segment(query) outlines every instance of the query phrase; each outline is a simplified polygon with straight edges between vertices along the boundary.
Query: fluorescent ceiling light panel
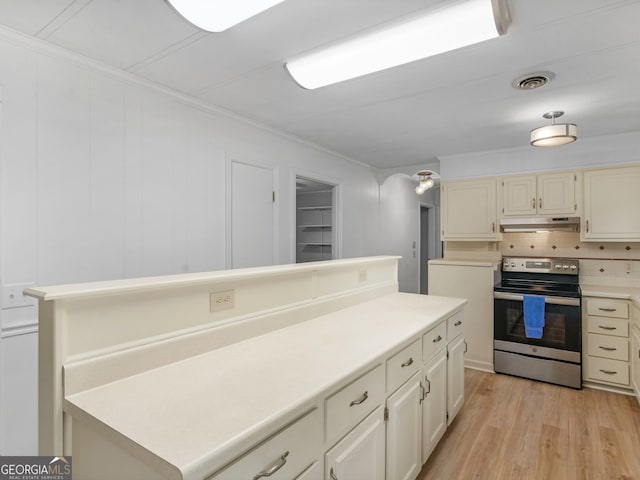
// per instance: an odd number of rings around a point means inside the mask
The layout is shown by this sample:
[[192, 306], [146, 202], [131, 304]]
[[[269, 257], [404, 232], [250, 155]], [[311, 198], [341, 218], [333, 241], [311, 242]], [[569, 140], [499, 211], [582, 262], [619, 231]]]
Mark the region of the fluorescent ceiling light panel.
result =
[[505, 0], [466, 0], [447, 7], [440, 8], [386, 27], [376, 29], [345, 41], [294, 59], [286, 63], [286, 67], [297, 83], [308, 89], [313, 89], [418, 60], [493, 38], [505, 33], [510, 20]]
[[166, 0], [178, 13], [191, 23], [204, 30], [211, 32], [221, 32], [284, 1], [285, 0]]

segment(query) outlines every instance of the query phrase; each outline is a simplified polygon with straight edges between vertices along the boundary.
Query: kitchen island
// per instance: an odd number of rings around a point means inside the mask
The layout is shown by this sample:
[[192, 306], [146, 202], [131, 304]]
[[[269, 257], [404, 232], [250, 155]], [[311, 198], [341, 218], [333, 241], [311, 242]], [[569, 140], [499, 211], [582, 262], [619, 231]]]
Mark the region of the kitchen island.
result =
[[[326, 478], [332, 472], [365, 474], [370, 479], [415, 476], [464, 401], [462, 315], [464, 299], [397, 293], [397, 257], [371, 257], [311, 264], [272, 267], [37, 289], [29, 292], [40, 299], [41, 325], [49, 324], [41, 338], [42, 361], [59, 365], [41, 371], [41, 454], [73, 454], [74, 478], [196, 479], [255, 478]], [[366, 439], [366, 459], [346, 453], [360, 440]], [[413, 434], [406, 435], [406, 424], [415, 425]], [[414, 414], [416, 423], [401, 420]]]

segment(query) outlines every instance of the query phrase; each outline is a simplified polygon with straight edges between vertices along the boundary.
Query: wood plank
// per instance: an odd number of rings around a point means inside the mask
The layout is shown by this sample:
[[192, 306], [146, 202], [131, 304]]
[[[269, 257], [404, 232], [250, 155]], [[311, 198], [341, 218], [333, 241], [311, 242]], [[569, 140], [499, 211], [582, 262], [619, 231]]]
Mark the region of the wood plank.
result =
[[555, 479], [570, 480], [613, 479], [640, 480], [640, 407], [633, 397], [592, 389], [577, 390], [505, 375], [499, 375], [467, 369], [465, 373], [466, 403], [418, 476], [418, 480], [478, 479], [505, 480], [542, 480]]

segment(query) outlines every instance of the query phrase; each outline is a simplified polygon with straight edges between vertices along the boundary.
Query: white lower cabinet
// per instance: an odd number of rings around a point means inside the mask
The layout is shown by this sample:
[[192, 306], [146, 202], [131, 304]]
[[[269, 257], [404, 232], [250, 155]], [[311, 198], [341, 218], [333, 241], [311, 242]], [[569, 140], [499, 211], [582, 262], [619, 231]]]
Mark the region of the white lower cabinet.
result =
[[422, 463], [425, 463], [433, 450], [446, 431], [447, 425], [447, 352], [443, 348], [425, 367], [423, 371], [425, 384], [425, 395], [422, 406]]
[[385, 480], [385, 432], [384, 407], [379, 407], [325, 454], [325, 480], [354, 480], [358, 479], [375, 480]]
[[294, 478], [302, 473], [315, 461], [322, 443], [322, 426], [320, 413], [318, 408], [309, 413], [243, 456], [219, 473], [209, 478], [217, 480], [236, 480], [242, 478], [250, 478], [255, 479], [268, 477], [272, 480]]
[[321, 462], [315, 462], [308, 468], [293, 480], [322, 480], [323, 476], [322, 475], [323, 467]]
[[632, 382], [632, 386], [639, 403], [640, 401], [640, 327], [634, 326], [631, 333], [631, 360]]
[[447, 345], [448, 356], [447, 361], [447, 424], [449, 426], [461, 408], [464, 402], [464, 355], [466, 348], [466, 344], [463, 336], [457, 337]]
[[422, 403], [424, 390], [420, 380], [420, 373], [416, 373], [399, 389], [387, 399], [387, 421], [386, 442], [387, 446], [386, 465], [386, 479], [391, 480], [413, 480], [421, 470], [422, 462], [421, 449]]

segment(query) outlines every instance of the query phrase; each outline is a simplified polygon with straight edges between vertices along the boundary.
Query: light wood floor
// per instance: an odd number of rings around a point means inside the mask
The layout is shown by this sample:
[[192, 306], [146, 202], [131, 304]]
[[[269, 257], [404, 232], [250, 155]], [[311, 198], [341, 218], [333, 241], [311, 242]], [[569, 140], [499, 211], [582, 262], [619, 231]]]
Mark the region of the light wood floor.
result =
[[640, 407], [634, 397], [590, 389], [576, 390], [504, 375], [499, 375], [465, 369], [465, 405], [418, 476], [418, 480], [511, 479], [569, 480], [576, 479], [640, 479]]

